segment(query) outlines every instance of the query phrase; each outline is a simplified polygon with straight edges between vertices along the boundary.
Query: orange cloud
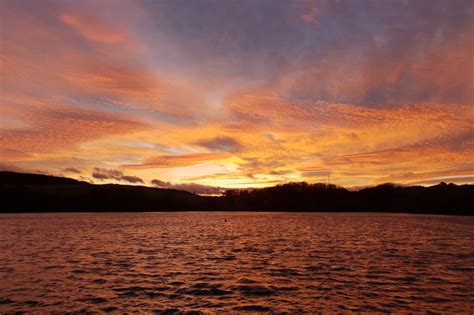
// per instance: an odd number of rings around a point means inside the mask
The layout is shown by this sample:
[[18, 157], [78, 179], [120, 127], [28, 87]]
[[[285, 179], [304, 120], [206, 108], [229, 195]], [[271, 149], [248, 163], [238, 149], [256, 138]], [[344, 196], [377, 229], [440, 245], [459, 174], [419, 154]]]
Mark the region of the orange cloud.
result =
[[141, 66], [130, 67], [102, 62], [89, 61], [82, 63], [68, 73], [61, 76], [71, 83], [83, 93], [94, 95], [98, 95], [100, 97], [131, 108], [160, 112], [174, 117], [178, 120], [181, 118], [185, 119], [190, 118], [196, 109], [204, 107], [200, 98], [193, 89], [172, 84]]
[[230, 157], [226, 154], [220, 153], [190, 153], [188, 154], [162, 155], [148, 158], [144, 160], [142, 164], [136, 165], [126, 165], [123, 167], [132, 169], [153, 168], [174, 168], [188, 166], [210, 161], [220, 160]]
[[446, 181], [458, 179], [454, 182], [469, 182], [474, 183], [474, 165], [467, 164], [454, 167], [446, 168], [442, 168], [438, 170], [424, 171], [415, 170], [413, 171], [402, 173], [396, 173], [381, 177], [376, 181], [379, 183], [388, 182], [392, 182], [416, 184], [434, 184], [444, 180]]
[[317, 19], [317, 17], [319, 13], [319, 7], [317, 6], [317, 2], [313, 0], [306, 0], [305, 2], [304, 0], [305, 6], [305, 13], [303, 13], [300, 17], [301, 20], [305, 23], [318, 25], [319, 23]]
[[128, 116], [91, 110], [82, 109], [66, 104], [57, 102], [51, 99], [37, 100], [31, 99], [29, 103], [24, 103], [16, 107], [10, 107], [10, 114], [22, 120], [24, 127], [16, 128], [0, 128], [0, 146], [4, 149], [19, 151], [25, 153], [51, 152], [57, 150], [63, 150], [85, 142], [109, 136], [130, 133], [144, 128], [145, 124]]
[[[383, 150], [364, 153], [352, 154], [333, 157], [326, 160], [325, 164], [329, 166], [337, 165], [356, 164], [375, 164], [380, 165], [397, 164], [401, 162], [410, 162], [422, 157], [419, 149], [411, 148], [398, 148], [396, 149], [389, 149]], [[429, 150], [424, 149], [423, 152], [429, 154], [435, 154], [439, 152], [439, 151], [435, 149]]]
[[123, 42], [126, 36], [125, 32], [118, 29], [107, 24], [102, 21], [91, 16], [80, 16], [68, 13], [64, 13], [59, 16], [59, 18], [62, 22], [72, 27], [79, 33], [86, 38], [93, 41], [110, 44], [115, 44]]
[[[326, 181], [329, 174], [334, 183], [348, 185], [367, 185], [383, 181], [418, 182], [458, 176], [465, 179], [472, 175], [474, 100], [473, 95], [472, 20], [454, 19], [467, 16], [449, 5], [453, 18], [430, 10], [425, 17], [423, 4], [413, 3], [406, 15], [390, 18], [380, 13], [387, 4], [380, 2], [369, 8], [380, 20], [360, 21], [364, 14], [355, 7], [345, 8], [345, 2], [308, 1], [269, 8], [263, 13], [261, 6], [241, 6], [244, 10], [221, 19], [216, 12], [228, 11], [225, 6], [209, 7], [187, 20], [187, 25], [199, 25], [198, 29], [182, 27], [183, 8], [178, 5], [172, 13], [159, 3], [148, 6], [140, 2], [123, 2], [115, 7], [101, 1], [61, 2], [37, 12], [35, 1], [1, 2], [0, 97], [0, 156], [5, 162], [24, 169], [64, 173], [66, 168], [79, 170], [68, 174], [77, 177], [94, 172], [94, 168], [117, 170], [124, 166], [128, 176], [140, 177], [145, 182], [158, 178], [173, 185], [188, 182], [226, 187], [264, 186], [287, 181]], [[410, 17], [421, 12], [423, 23], [411, 22]], [[267, 19], [282, 22], [260, 27]]]

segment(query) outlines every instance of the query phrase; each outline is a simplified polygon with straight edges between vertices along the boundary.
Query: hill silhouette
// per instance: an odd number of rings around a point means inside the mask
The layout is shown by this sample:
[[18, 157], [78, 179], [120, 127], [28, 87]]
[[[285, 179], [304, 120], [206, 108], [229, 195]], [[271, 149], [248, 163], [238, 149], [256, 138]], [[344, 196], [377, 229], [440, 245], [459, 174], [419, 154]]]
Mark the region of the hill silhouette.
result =
[[208, 209], [207, 199], [188, 192], [170, 189], [163, 189], [140, 186], [110, 184], [96, 185], [72, 179], [45, 175], [16, 173], [12, 172], [0, 172], [0, 212], [42, 212], [111, 211], [170, 211], [185, 210]]
[[133, 211], [305, 211], [344, 212], [350, 211], [359, 212], [391, 212], [474, 215], [474, 185], [458, 185], [441, 183], [430, 187], [414, 186], [408, 187], [386, 184], [354, 191], [350, 191], [337, 185], [298, 183], [291, 183], [267, 188], [251, 190], [229, 190], [221, 197], [200, 196], [180, 190], [155, 188], [140, 186], [109, 184], [97, 185], [66, 178], [44, 175], [9, 172], [0, 172], [0, 212], [88, 212], [99, 211], [110, 212]]

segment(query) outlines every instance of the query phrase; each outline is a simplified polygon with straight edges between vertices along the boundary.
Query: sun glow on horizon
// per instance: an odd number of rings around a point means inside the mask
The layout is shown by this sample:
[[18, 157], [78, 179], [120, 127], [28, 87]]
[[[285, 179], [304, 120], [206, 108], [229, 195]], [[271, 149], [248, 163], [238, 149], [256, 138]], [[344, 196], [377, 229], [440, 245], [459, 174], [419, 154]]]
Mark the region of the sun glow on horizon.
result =
[[91, 1], [74, 2], [25, 0], [20, 2], [4, 1], [0, 3], [0, 168], [60, 175], [96, 183], [118, 183], [182, 188], [212, 194], [216, 188], [256, 188], [291, 182], [328, 182], [346, 187], [360, 187], [389, 182], [418, 185], [431, 185], [439, 182], [474, 183], [474, 78], [473, 1], [380, 1], [361, 6], [354, 1], [243, 1], [224, 3], [212, 0], [203, 2]]

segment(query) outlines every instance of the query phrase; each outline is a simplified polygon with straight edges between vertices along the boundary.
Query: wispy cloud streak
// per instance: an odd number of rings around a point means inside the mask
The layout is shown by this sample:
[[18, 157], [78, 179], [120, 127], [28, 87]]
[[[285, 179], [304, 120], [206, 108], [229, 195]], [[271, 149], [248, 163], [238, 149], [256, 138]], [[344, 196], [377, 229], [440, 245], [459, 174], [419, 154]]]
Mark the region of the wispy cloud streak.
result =
[[473, 2], [468, 0], [370, 1], [250, 1], [208, 1], [204, 3], [181, 1], [40, 1], [0, 1], [0, 158], [9, 168], [68, 175], [93, 182], [121, 182], [157, 185], [204, 192], [209, 187], [257, 187], [290, 181], [330, 181], [347, 186], [362, 186], [388, 181], [404, 183], [430, 183], [444, 178], [458, 182], [471, 182], [474, 171], [474, 115]]

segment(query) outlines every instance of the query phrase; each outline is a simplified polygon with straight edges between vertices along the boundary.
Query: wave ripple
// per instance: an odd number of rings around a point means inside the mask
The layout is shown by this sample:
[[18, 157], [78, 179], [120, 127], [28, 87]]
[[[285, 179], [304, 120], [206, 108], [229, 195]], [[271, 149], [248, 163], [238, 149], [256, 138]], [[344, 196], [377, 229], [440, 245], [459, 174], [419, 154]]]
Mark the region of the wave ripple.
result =
[[61, 312], [84, 313], [94, 312], [107, 313], [141, 312], [163, 314], [259, 313], [312, 313], [319, 311], [334, 313], [348, 312], [439, 313], [470, 313], [474, 308], [472, 280], [474, 276], [474, 218], [462, 217], [386, 214], [264, 213], [111, 213], [107, 214], [29, 214], [0, 216], [0, 313], [30, 312], [35, 313]]

